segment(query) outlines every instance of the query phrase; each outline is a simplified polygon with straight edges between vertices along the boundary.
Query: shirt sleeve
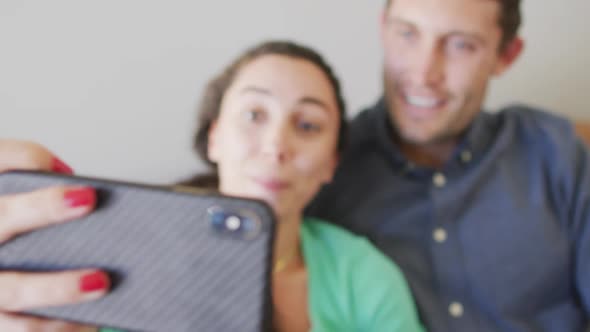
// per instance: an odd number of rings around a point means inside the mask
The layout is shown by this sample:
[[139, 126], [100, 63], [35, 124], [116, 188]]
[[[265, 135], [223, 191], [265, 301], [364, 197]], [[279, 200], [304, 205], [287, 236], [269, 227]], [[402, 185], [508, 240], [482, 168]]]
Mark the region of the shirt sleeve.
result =
[[576, 152], [574, 170], [573, 189], [571, 195], [570, 223], [571, 233], [575, 239], [574, 245], [575, 251], [575, 268], [576, 284], [585, 313], [587, 318], [590, 317], [590, 151], [588, 147], [578, 140]]
[[414, 301], [408, 285], [400, 269], [388, 258], [367, 241], [365, 241], [365, 246], [359, 253], [354, 275], [354, 298], [358, 300], [356, 310], [358, 315], [359, 331], [373, 331], [420, 332], [425, 330], [419, 319]]

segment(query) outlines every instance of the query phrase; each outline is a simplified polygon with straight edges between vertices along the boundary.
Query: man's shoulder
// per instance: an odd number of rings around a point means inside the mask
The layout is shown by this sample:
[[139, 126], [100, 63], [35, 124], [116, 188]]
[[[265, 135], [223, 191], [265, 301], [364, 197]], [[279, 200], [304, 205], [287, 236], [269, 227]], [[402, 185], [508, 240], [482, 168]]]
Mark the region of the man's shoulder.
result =
[[555, 165], [572, 162], [578, 152], [579, 142], [573, 125], [566, 117], [540, 108], [520, 104], [516, 104], [503, 108], [493, 115], [498, 118], [502, 124], [500, 132], [497, 137], [502, 137], [509, 138], [503, 143], [508, 147], [522, 150], [523, 155], [528, 155], [528, 158], [534, 157], [534, 159]]
[[349, 150], [357, 150], [362, 147], [371, 144], [375, 144], [378, 139], [377, 132], [379, 129], [380, 121], [386, 121], [384, 118], [384, 109], [381, 101], [379, 101], [374, 105], [363, 109], [358, 112], [350, 122], [349, 141]]
[[565, 117], [541, 108], [531, 106], [522, 104], [515, 104], [502, 108], [496, 115], [504, 119], [503, 121], [513, 126], [518, 134], [546, 140], [559, 140], [571, 137], [574, 133], [573, 127], [570, 121]]

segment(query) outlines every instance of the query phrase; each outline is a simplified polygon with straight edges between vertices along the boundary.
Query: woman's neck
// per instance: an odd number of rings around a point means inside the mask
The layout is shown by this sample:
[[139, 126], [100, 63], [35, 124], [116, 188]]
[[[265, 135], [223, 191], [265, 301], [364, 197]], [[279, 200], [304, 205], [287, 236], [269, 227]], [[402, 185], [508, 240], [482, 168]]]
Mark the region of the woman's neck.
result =
[[303, 263], [300, 245], [300, 227], [302, 220], [301, 214], [288, 216], [278, 217], [273, 252], [273, 265], [275, 268], [275, 272], [281, 272], [276, 269], [282, 270], [291, 269], [292, 267], [299, 266]]
[[275, 330], [283, 332], [306, 331], [311, 331], [311, 325], [308, 306], [308, 296], [307, 273], [301, 252], [300, 237], [300, 229], [302, 218], [300, 214], [289, 218], [278, 218], [276, 236], [274, 246], [274, 260], [272, 289], [274, 310], [273, 311], [273, 325]]

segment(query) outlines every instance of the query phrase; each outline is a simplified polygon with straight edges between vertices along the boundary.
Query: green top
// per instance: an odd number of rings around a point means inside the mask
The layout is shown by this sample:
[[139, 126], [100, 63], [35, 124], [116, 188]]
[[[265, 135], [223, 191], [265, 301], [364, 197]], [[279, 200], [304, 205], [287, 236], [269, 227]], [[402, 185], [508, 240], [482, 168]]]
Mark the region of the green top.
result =
[[302, 248], [308, 274], [310, 316], [313, 332], [338, 331], [397, 331], [410, 332], [423, 330], [418, 318], [414, 303], [408, 286], [399, 268], [363, 237], [357, 236], [337, 226], [316, 220], [306, 218], [301, 230]]
[[[308, 274], [310, 319], [312, 326], [312, 332], [351, 331], [381, 332], [386, 331], [413, 332], [423, 331], [408, 286], [399, 268], [364, 238], [353, 234], [337, 226], [306, 217], [301, 229], [302, 250]], [[119, 332], [112, 329], [101, 329], [101, 332]]]

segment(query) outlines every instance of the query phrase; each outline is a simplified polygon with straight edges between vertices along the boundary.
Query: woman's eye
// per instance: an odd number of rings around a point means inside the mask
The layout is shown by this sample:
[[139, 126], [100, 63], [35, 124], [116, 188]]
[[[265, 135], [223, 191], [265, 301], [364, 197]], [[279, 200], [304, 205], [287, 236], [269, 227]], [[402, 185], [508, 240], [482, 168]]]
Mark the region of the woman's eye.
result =
[[410, 39], [414, 37], [415, 35], [414, 31], [408, 29], [404, 29], [399, 32], [402, 37], [406, 39]]
[[321, 126], [317, 124], [310, 122], [306, 121], [302, 121], [298, 123], [298, 128], [306, 133], [317, 132], [321, 130]]
[[466, 42], [456, 42], [455, 44], [455, 48], [463, 50], [467, 50], [469, 51], [473, 49], [473, 46], [470, 44]]
[[245, 116], [247, 120], [247, 121], [256, 123], [262, 121], [264, 117], [264, 114], [262, 110], [258, 109], [251, 109], [246, 112]]

